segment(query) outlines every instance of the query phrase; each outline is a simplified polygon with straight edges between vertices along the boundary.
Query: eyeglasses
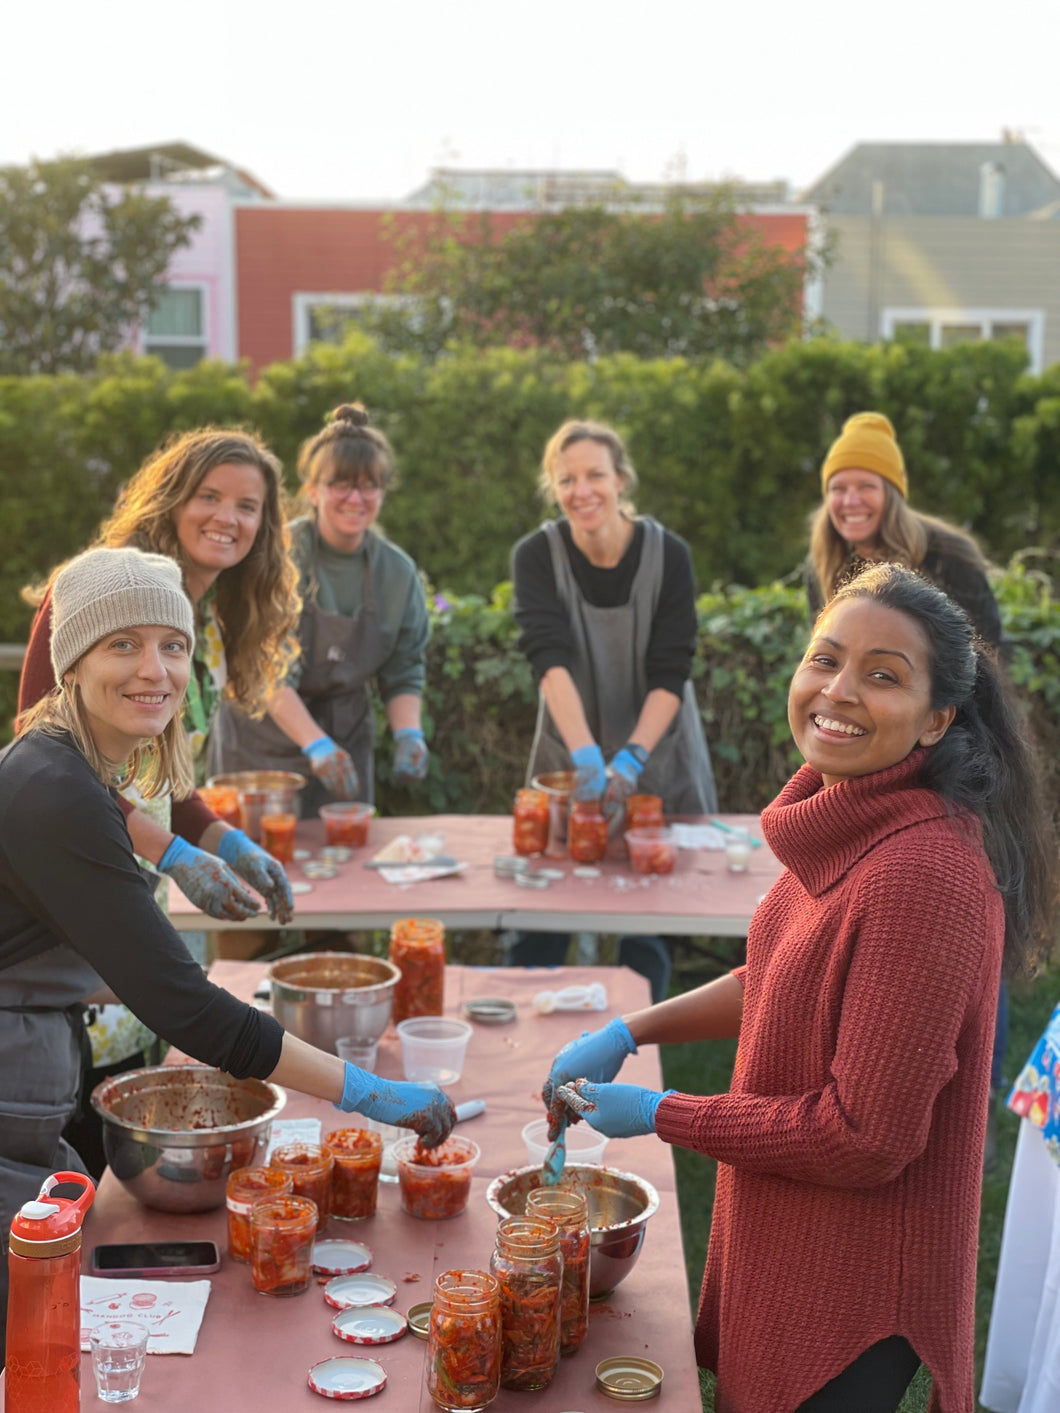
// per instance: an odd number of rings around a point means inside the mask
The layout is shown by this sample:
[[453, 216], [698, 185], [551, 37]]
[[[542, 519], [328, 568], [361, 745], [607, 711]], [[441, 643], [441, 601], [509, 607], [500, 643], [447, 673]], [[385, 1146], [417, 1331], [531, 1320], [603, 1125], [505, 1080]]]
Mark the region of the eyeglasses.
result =
[[382, 489], [378, 486], [368, 482], [333, 481], [324, 484], [323, 488], [330, 497], [336, 501], [346, 500], [356, 493], [364, 502], [371, 502], [381, 497]]

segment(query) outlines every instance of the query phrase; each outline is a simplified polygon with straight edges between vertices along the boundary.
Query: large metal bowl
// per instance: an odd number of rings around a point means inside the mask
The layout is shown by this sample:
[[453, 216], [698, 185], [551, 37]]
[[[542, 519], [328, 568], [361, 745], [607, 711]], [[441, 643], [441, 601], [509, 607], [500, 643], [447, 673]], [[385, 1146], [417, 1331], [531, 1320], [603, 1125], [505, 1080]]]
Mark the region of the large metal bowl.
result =
[[549, 835], [545, 853], [552, 857], [565, 857], [567, 853], [570, 797], [574, 787], [575, 771], [556, 771], [536, 775], [531, 782], [532, 788], [542, 791], [548, 799], [549, 809]]
[[262, 816], [269, 810], [280, 813], [299, 814], [298, 794], [307, 784], [306, 777], [296, 772], [261, 770], [225, 773], [210, 777], [207, 785], [235, 789], [239, 797], [243, 830], [254, 842], [260, 842]]
[[359, 954], [322, 952], [295, 955], [273, 963], [267, 974], [271, 984], [273, 1014], [284, 1028], [318, 1048], [336, 1054], [336, 1039], [347, 1035], [378, 1041], [391, 1017], [394, 990], [402, 972], [389, 960]]
[[[590, 1226], [590, 1300], [602, 1300], [614, 1290], [635, 1266], [645, 1238], [647, 1220], [658, 1210], [659, 1198], [656, 1188], [640, 1177], [604, 1166], [570, 1165], [564, 1168], [559, 1187], [579, 1189], [587, 1194]], [[523, 1215], [529, 1192], [541, 1186], [541, 1166], [529, 1166], [498, 1176], [487, 1187], [487, 1200], [499, 1217]]]
[[221, 1071], [200, 1065], [165, 1065], [128, 1071], [103, 1081], [91, 1094], [92, 1107], [102, 1120], [104, 1151], [113, 1173], [132, 1195], [146, 1207], [181, 1213], [211, 1210], [224, 1204], [226, 1180], [231, 1170], [263, 1163], [274, 1121], [286, 1103], [286, 1092], [278, 1086], [256, 1079], [237, 1079]]

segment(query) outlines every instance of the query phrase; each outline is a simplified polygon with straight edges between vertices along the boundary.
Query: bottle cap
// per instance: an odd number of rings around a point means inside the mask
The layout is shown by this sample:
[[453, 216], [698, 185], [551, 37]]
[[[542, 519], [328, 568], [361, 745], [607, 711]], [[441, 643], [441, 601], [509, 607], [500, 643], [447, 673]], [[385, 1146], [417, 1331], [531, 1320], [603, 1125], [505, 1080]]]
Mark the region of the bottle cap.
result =
[[31, 1220], [41, 1220], [62, 1210], [58, 1204], [42, 1202], [38, 1200], [32, 1200], [24, 1204], [20, 1210], [19, 1216]]
[[[18, 1254], [36, 1257], [47, 1257], [61, 1255], [78, 1248], [81, 1240], [81, 1230], [85, 1215], [95, 1196], [95, 1185], [85, 1174], [64, 1171], [45, 1178], [36, 1200], [26, 1203], [16, 1215], [11, 1225], [10, 1248]], [[78, 1184], [84, 1189], [76, 1200], [50, 1194], [56, 1186], [67, 1183]]]

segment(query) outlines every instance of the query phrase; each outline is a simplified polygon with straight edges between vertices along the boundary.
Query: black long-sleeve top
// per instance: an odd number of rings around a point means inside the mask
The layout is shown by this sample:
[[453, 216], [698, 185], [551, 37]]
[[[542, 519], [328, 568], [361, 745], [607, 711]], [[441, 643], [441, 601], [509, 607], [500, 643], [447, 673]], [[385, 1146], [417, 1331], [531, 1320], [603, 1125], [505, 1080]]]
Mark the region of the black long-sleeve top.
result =
[[121, 810], [69, 736], [32, 731], [17, 739], [0, 763], [0, 971], [64, 942], [77, 952], [145, 1025], [195, 1058], [239, 1077], [266, 1078], [278, 1064], [283, 1031], [276, 1021], [209, 982], [155, 902], [151, 889], [136, 863]]
[[[518, 541], [512, 552], [512, 575], [514, 586], [514, 615], [520, 630], [519, 646], [528, 659], [538, 682], [551, 667], [574, 668], [574, 644], [568, 613], [559, 598], [546, 531], [542, 527]], [[664, 528], [662, 584], [645, 663], [647, 690], [661, 688], [680, 696], [691, 671], [697, 636], [694, 575], [688, 545]], [[566, 518], [556, 521], [577, 584], [586, 601], [598, 608], [618, 607], [627, 603], [640, 562], [644, 539], [644, 525], [636, 521], [631, 542], [619, 564], [610, 568], [595, 567], [575, 545]]]

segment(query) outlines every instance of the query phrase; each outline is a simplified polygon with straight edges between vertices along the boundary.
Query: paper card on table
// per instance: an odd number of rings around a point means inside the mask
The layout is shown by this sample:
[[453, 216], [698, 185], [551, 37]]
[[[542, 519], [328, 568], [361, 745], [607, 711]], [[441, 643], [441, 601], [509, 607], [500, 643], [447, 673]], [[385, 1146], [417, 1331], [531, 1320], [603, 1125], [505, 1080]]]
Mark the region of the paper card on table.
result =
[[406, 884], [460, 874], [468, 870], [468, 863], [461, 862], [450, 866], [413, 865], [399, 867], [383, 867], [378, 870], [381, 877], [389, 884]]
[[673, 841], [679, 848], [692, 849], [723, 850], [725, 846], [723, 834], [711, 825], [692, 825], [681, 823], [676, 823], [671, 826]]
[[273, 1120], [271, 1135], [264, 1162], [267, 1164], [273, 1152], [278, 1146], [293, 1143], [320, 1144], [322, 1129], [321, 1120], [313, 1118]]
[[132, 1319], [146, 1325], [150, 1331], [147, 1353], [153, 1354], [193, 1354], [212, 1283], [208, 1279], [193, 1281], [139, 1280], [82, 1276], [80, 1284], [81, 1318], [81, 1349], [89, 1350], [88, 1336], [95, 1326], [106, 1321]]

